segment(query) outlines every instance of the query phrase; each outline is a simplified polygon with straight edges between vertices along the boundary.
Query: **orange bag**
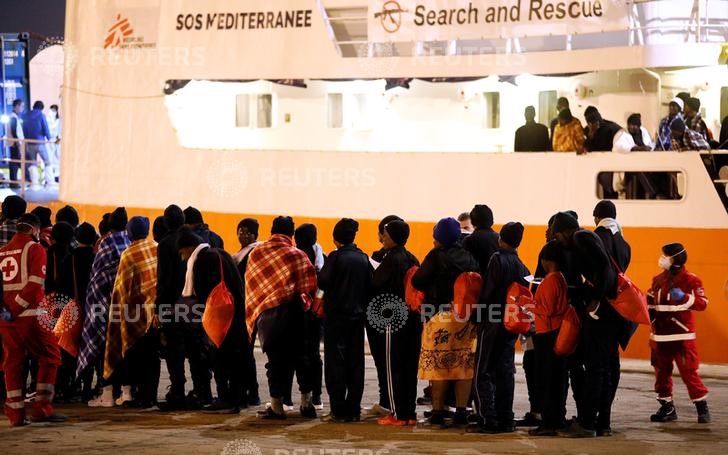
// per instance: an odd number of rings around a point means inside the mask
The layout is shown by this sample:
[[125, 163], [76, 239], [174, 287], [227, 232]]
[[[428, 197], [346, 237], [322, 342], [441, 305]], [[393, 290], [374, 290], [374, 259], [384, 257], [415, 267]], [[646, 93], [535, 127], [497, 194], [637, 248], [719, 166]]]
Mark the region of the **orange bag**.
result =
[[453, 310], [459, 321], [467, 321], [470, 317], [473, 308], [478, 302], [482, 286], [482, 278], [478, 272], [464, 272], [458, 276], [454, 284]]
[[74, 357], [78, 357], [78, 350], [83, 327], [82, 312], [80, 305], [74, 300], [69, 301], [62, 310], [53, 330], [58, 340], [58, 345], [69, 354]]
[[617, 294], [615, 300], [609, 300], [609, 302], [620, 315], [629, 321], [645, 325], [651, 325], [646, 296], [619, 268], [614, 260], [611, 259], [618, 271], [617, 280]]
[[555, 354], [562, 356], [570, 355], [574, 353], [578, 345], [581, 328], [581, 322], [578, 315], [573, 307], [570, 305], [564, 314], [560, 328], [553, 349]]
[[206, 333], [214, 345], [219, 348], [223, 342], [232, 323], [235, 311], [234, 298], [226, 286], [225, 282], [221, 256], [219, 256], [221, 281], [211, 292], [207, 299], [202, 319], [202, 324]]
[[324, 302], [324, 291], [320, 290], [317, 290], [311, 308], [311, 310], [316, 317], [320, 319], [325, 319]]
[[[81, 305], [77, 302], [78, 294], [76, 275], [75, 259], [73, 256], [71, 260], [72, 270], [72, 278], [75, 298], [70, 300], [61, 310], [55, 325], [53, 331], [57, 338], [59, 347], [72, 356], [77, 357], [83, 326], [83, 310]], [[57, 266], [53, 269], [57, 270]]]
[[517, 334], [524, 334], [530, 331], [532, 316], [528, 310], [529, 306], [533, 306], [533, 296], [529, 289], [524, 286], [514, 282], [508, 289], [506, 296], [505, 308], [505, 313], [503, 317], [504, 326], [509, 332]]
[[405, 301], [409, 309], [419, 314], [421, 311], [421, 307], [424, 301], [425, 293], [419, 290], [415, 289], [411, 282], [412, 277], [420, 267], [412, 266], [406, 273], [404, 278], [405, 290]]

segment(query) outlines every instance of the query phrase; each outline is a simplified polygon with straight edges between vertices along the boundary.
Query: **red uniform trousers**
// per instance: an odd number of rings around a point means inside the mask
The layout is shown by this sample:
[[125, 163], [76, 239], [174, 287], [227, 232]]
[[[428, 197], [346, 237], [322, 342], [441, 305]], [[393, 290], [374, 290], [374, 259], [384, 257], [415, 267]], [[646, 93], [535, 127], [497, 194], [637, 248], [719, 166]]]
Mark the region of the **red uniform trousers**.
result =
[[703, 383], [698, 373], [699, 359], [695, 340], [660, 342], [653, 344], [651, 362], [655, 370], [656, 379], [655, 390], [659, 399], [672, 400], [672, 392], [673, 386], [672, 382], [673, 362], [676, 363], [681, 377], [687, 387], [690, 399], [694, 401], [704, 400], [708, 394], [708, 390]]
[[36, 398], [33, 407], [33, 417], [39, 418], [50, 415], [53, 411], [52, 402], [57, 369], [61, 362], [60, 352], [55, 335], [42, 326], [35, 315], [15, 318], [12, 322], [0, 322], [0, 334], [2, 338], [3, 356], [3, 365], [7, 394], [4, 410], [12, 425], [18, 425], [25, 417], [25, 406], [23, 393], [24, 365], [28, 355], [38, 360], [38, 369], [36, 393]]

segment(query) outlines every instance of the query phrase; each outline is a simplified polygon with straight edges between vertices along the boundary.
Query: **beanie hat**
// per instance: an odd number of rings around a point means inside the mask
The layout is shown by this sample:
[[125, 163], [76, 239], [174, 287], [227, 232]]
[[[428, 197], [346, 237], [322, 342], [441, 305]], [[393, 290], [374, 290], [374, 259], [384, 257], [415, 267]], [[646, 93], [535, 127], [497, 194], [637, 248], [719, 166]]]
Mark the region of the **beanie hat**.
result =
[[55, 219], [56, 223], [61, 221], [65, 221], [69, 223], [73, 228], [77, 227], [79, 223], [79, 216], [75, 208], [69, 205], [67, 205], [57, 211]]
[[444, 218], [438, 221], [434, 228], [433, 235], [434, 239], [436, 240], [445, 247], [449, 247], [457, 243], [461, 235], [460, 223], [452, 217]]
[[409, 225], [405, 222], [400, 220], [395, 220], [386, 224], [384, 228], [390, 237], [397, 245], [404, 246], [409, 238], [410, 233], [410, 229]]
[[524, 226], [519, 222], [508, 222], [501, 228], [500, 232], [500, 236], [501, 240], [510, 246], [517, 249], [520, 245], [523, 237], [524, 230]]
[[683, 103], [686, 103], [689, 98], [691, 97], [689, 93], [687, 92], [680, 92], [676, 94], [676, 98], [679, 99], [683, 101]]
[[293, 219], [289, 216], [277, 216], [273, 221], [271, 230], [271, 234], [280, 234], [285, 235], [289, 237], [293, 237], [295, 230], [295, 224]]
[[128, 218], [127, 213], [124, 207], [117, 207], [111, 214], [109, 218], [109, 228], [113, 231], [124, 231], [128, 222]]
[[593, 216], [600, 219], [609, 218], [616, 219], [617, 215], [615, 206], [613, 202], [609, 200], [603, 200], [596, 204], [593, 212]]
[[193, 207], [189, 206], [183, 212], [186, 224], [190, 225], [201, 224], [204, 222], [201, 212], [197, 209]]
[[36, 228], [40, 228], [40, 221], [36, 215], [29, 213], [28, 213], [21, 215], [18, 219], [18, 225], [22, 224], [31, 226]]
[[51, 232], [51, 236], [55, 242], [63, 244], [69, 244], [74, 237], [74, 227], [69, 223], [65, 221], [61, 221], [52, 226]]
[[43, 206], [36, 206], [30, 213], [36, 215], [40, 219], [41, 223], [41, 229], [52, 225], [51, 218], [51, 209], [47, 207]]
[[700, 99], [694, 97], [690, 97], [685, 103], [685, 105], [689, 107], [693, 111], [698, 111], [700, 108], [701, 104]]
[[102, 218], [102, 219], [99, 223], [98, 227], [100, 235], [104, 235], [109, 232], [110, 228], [109, 226], [109, 222], [111, 214], [109, 213], [105, 213]]
[[296, 245], [299, 249], [310, 248], [317, 242], [317, 229], [315, 225], [310, 223], [306, 223], [301, 225], [296, 229], [294, 233], [294, 237]]
[[662, 249], [663, 254], [672, 258], [674, 266], [680, 266], [684, 265], [687, 261], [688, 257], [687, 252], [682, 244], [677, 242], [675, 243], [670, 243], [663, 246]]
[[185, 218], [184, 214], [182, 210], [178, 205], [172, 204], [165, 209], [163, 214], [165, 222], [167, 228], [170, 232], [178, 230], [181, 226], [185, 224]]
[[671, 131], [674, 131], [682, 133], [686, 130], [686, 126], [684, 121], [680, 118], [676, 116], [670, 124], [670, 127]]
[[350, 218], [343, 218], [338, 221], [333, 230], [333, 238], [338, 242], [345, 245], [349, 244], [354, 242], [355, 237], [359, 227], [359, 223], [355, 220]]
[[552, 240], [544, 245], [539, 255], [540, 259], [559, 263], [563, 262], [563, 249], [557, 240]]
[[670, 104], [674, 103], [675, 104], [679, 107], [681, 111], [684, 109], [684, 100], [678, 97], [674, 97], [670, 102]]
[[566, 212], [558, 212], [554, 217], [551, 229], [553, 234], [555, 235], [560, 232], [575, 230], [579, 230], [579, 225], [578, 221], [575, 217], [570, 214]]
[[6, 219], [17, 219], [26, 212], [27, 204], [25, 200], [19, 196], [15, 195], [11, 195], [6, 197], [2, 203], [2, 212]]
[[641, 114], [637, 113], [632, 113], [627, 119], [627, 123], [628, 125], [632, 125], [641, 126]]
[[149, 218], [142, 216], [133, 216], [129, 221], [127, 225], [127, 232], [131, 240], [139, 240], [147, 238], [149, 234], [150, 222]]
[[601, 121], [602, 119], [601, 115], [596, 107], [592, 106], [588, 106], [590, 107], [587, 107], [584, 113], [585, 119], [588, 123], [592, 123], [594, 122]]
[[384, 226], [392, 221], [398, 220], [402, 221], [404, 220], [400, 217], [396, 215], [388, 215], [383, 218], [380, 222], [378, 226], [378, 230], [379, 234], [383, 234], [384, 230]]
[[184, 228], [180, 230], [179, 236], [177, 242], [177, 248], [180, 249], [190, 247], [196, 247], [203, 243], [203, 239], [194, 233], [190, 228]]
[[494, 221], [493, 218], [493, 213], [489, 206], [483, 204], [479, 204], [474, 206], [470, 213], [471, 222], [476, 228], [487, 229], [492, 227]]
[[96, 231], [93, 226], [89, 222], [84, 222], [76, 228], [75, 233], [76, 238], [79, 243], [86, 245], [93, 245], [98, 238]]
[[155, 218], [155, 219], [152, 225], [152, 234], [155, 241], [161, 240], [169, 232], [166, 225], [165, 220], [163, 216], [159, 216]]

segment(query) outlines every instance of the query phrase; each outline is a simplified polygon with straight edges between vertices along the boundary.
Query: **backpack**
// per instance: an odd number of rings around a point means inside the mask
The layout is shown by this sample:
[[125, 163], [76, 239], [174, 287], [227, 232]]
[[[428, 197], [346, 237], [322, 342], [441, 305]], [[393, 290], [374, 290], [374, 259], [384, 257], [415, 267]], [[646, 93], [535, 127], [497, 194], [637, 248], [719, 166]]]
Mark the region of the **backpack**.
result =
[[415, 288], [414, 287], [411, 282], [413, 276], [420, 267], [412, 266], [407, 271], [404, 278], [405, 292], [405, 301], [409, 309], [419, 314], [421, 313], [421, 307], [425, 298], [425, 293]]
[[459, 321], [467, 321], [470, 317], [473, 308], [478, 303], [483, 281], [479, 273], [475, 272], [463, 272], [457, 278], [454, 284], [453, 307], [453, 311]]
[[617, 291], [615, 299], [608, 301], [612, 306], [623, 318], [636, 323], [646, 325], [650, 325], [650, 320], [646, 296], [620, 269], [612, 257], [612, 261], [618, 273], [617, 276]]
[[533, 319], [532, 315], [528, 309], [533, 306], [533, 295], [528, 288], [514, 281], [509, 287], [506, 294], [505, 313], [503, 316], [503, 322], [507, 331], [516, 334], [524, 334], [529, 332], [531, 327], [531, 323]]
[[562, 356], [567, 356], [573, 354], [577, 348], [581, 331], [581, 322], [577, 313], [574, 307], [569, 304], [569, 307], [563, 315], [561, 325], [553, 349], [555, 354]]
[[234, 298], [225, 283], [222, 261], [222, 257], [219, 255], [221, 280], [219, 284], [214, 287], [207, 299], [202, 319], [202, 325], [206, 333], [214, 345], [219, 348], [222, 344], [231, 326], [235, 311]]

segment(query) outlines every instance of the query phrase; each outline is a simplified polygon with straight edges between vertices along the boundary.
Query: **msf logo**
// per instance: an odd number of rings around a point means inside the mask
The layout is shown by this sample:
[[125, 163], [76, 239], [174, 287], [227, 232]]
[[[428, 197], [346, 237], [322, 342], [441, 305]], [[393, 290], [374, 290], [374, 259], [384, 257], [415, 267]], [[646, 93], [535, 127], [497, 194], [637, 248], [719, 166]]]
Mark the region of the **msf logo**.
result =
[[128, 19], [118, 14], [116, 18], [116, 21], [112, 27], [108, 29], [104, 44], [104, 49], [109, 48], [114, 48], [118, 47], [123, 43], [124, 39], [132, 35], [134, 31]]
[[374, 19], [379, 19], [384, 30], [389, 33], [394, 33], [398, 31], [402, 24], [402, 13], [408, 12], [408, 10], [402, 8], [398, 2], [394, 0], [388, 0], [382, 5], [382, 10], [374, 14]]

